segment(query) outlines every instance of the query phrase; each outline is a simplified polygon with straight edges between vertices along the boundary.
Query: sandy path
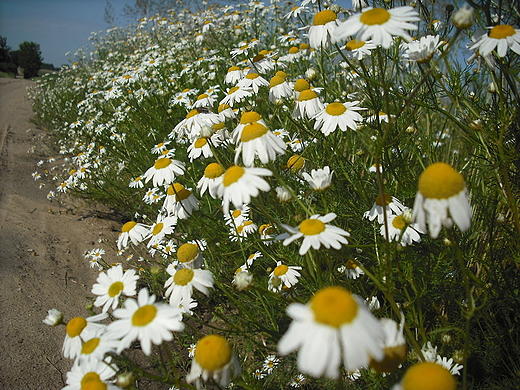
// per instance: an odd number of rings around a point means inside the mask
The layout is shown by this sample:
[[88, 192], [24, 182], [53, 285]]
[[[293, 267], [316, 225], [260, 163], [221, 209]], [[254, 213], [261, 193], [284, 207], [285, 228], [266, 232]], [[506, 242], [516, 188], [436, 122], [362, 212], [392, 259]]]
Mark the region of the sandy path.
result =
[[0, 389], [19, 390], [51, 390], [63, 388], [66, 373], [73, 363], [60, 355], [65, 332], [64, 326], [53, 328], [42, 323], [49, 309], [54, 307], [64, 312], [66, 321], [77, 315], [88, 316], [84, 309], [91, 286], [96, 277], [96, 271], [92, 270], [83, 256], [85, 250], [103, 246], [96, 242], [102, 236], [114, 242], [118, 234], [113, 231], [121, 225], [116, 222], [97, 218], [87, 209], [74, 209], [74, 213], [59, 213], [56, 204], [52, 205], [45, 197], [50, 187], [40, 190], [30, 174], [37, 170], [35, 163], [43, 157], [28, 153], [36, 137], [41, 137], [45, 133], [27, 121], [33, 116], [26, 90], [33, 82], [25, 80], [0, 79]]

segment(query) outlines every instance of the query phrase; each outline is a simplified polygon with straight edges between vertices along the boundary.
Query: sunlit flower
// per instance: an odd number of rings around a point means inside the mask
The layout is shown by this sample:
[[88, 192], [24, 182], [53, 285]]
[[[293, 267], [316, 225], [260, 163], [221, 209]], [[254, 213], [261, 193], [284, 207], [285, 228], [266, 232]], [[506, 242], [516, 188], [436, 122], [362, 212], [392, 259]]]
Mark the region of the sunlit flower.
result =
[[455, 26], [459, 29], [466, 29], [472, 26], [474, 22], [474, 10], [466, 4], [461, 8], [454, 12], [452, 16], [452, 21]]
[[456, 381], [448, 369], [438, 364], [430, 362], [420, 362], [408, 368], [402, 378], [401, 382], [394, 386], [391, 390], [413, 390], [426, 388], [429, 390], [454, 390], [458, 387]]
[[165, 184], [167, 185], [172, 183], [178, 175], [182, 175], [184, 173], [185, 165], [183, 162], [171, 159], [167, 157], [159, 157], [155, 162], [153, 166], [148, 169], [143, 176], [146, 183], [153, 179], [153, 186], [156, 187]]
[[371, 40], [367, 41], [368, 42], [352, 39], [346, 43], [346, 45], [342, 48], [340, 53], [334, 58], [334, 64], [342, 63], [345, 59], [344, 56], [348, 59], [355, 59], [359, 61], [366, 57], [371, 55], [371, 50], [375, 49], [377, 46], [373, 44]]
[[149, 247], [156, 245], [161, 243], [165, 236], [174, 232], [178, 219], [176, 216], [171, 216], [165, 217], [159, 214], [157, 220], [150, 228], [150, 239], [147, 245]]
[[377, 196], [374, 204], [371, 209], [363, 214], [363, 217], [368, 219], [372, 221], [377, 218], [379, 224], [384, 224], [384, 213], [386, 212], [387, 216], [392, 215], [392, 213], [399, 215], [405, 210], [405, 206], [396, 198], [385, 193], [384, 192], [383, 196], [379, 195]]
[[365, 109], [358, 106], [359, 101], [352, 102], [341, 103], [337, 102], [328, 104], [324, 109], [314, 116], [315, 121], [314, 128], [316, 129], [320, 129], [324, 135], [328, 135], [335, 131], [338, 127], [342, 131], [346, 131], [348, 127], [353, 130], [357, 130], [358, 126], [357, 122], [361, 122], [363, 118], [357, 111]]
[[171, 141], [169, 140], [167, 140], [165, 141], [155, 145], [154, 146], [151, 151], [154, 154], [156, 154], [160, 155], [165, 151], [168, 149], [168, 145], [169, 145]]
[[192, 301], [193, 289], [197, 290], [206, 295], [209, 295], [209, 289], [213, 287], [214, 280], [211, 272], [207, 270], [186, 268], [177, 269], [174, 267], [168, 267], [167, 271], [170, 276], [165, 283], [164, 287], [166, 288], [165, 297], [169, 297], [169, 304], [174, 307], [180, 307], [184, 312], [188, 312]]
[[312, 169], [310, 174], [303, 172], [302, 175], [303, 179], [305, 179], [314, 190], [318, 191], [322, 191], [330, 187], [334, 171], [331, 172], [329, 166], [326, 166], [322, 169]]
[[296, 119], [301, 119], [306, 118], [310, 119], [314, 117], [321, 111], [325, 108], [323, 104], [316, 93], [311, 89], [307, 89], [299, 93], [293, 113], [293, 117]]
[[190, 190], [185, 188], [181, 183], [173, 183], [168, 188], [167, 193], [163, 207], [168, 214], [179, 218], [180, 219], [187, 219], [194, 211], [199, 209], [199, 202]]
[[97, 336], [89, 339], [84, 342], [81, 348], [81, 350], [77, 358], [77, 363], [80, 365], [91, 363], [95, 364], [96, 362], [104, 360], [106, 354], [110, 352], [115, 352], [116, 349], [120, 341], [115, 337], [106, 333], [102, 334]]
[[197, 342], [194, 357], [192, 361], [191, 370], [185, 379], [189, 383], [194, 383], [198, 390], [202, 389], [202, 381], [206, 382], [210, 378], [223, 388], [228, 386], [231, 378], [240, 374], [241, 370], [238, 362], [232, 350], [231, 346], [227, 340], [220, 336], [212, 334], [204, 337]]
[[356, 40], [366, 41], [371, 38], [373, 44], [389, 48], [393, 41], [392, 36], [398, 36], [402, 37], [407, 41], [411, 41], [412, 39], [405, 30], [417, 30], [417, 26], [408, 22], [420, 21], [419, 14], [410, 6], [403, 6], [387, 10], [383, 8], [365, 8], [362, 12], [353, 15], [337, 27], [334, 34], [334, 38], [337, 41], [343, 40], [349, 37], [355, 37]]
[[235, 157], [235, 162], [236, 164], [239, 154], [242, 154], [242, 159], [245, 166], [249, 167], [253, 166], [255, 157], [258, 157], [263, 164], [267, 164], [270, 161], [274, 161], [277, 156], [285, 153], [286, 145], [284, 141], [275, 135], [264, 125], [260, 122], [253, 122], [245, 126], [241, 132], [238, 146]]
[[207, 190], [212, 198], [216, 199], [218, 195], [217, 194], [217, 190], [219, 182], [223, 179], [223, 177], [225, 170], [220, 164], [216, 163], [210, 163], [205, 168], [203, 176], [199, 181], [197, 185], [197, 188], [202, 196]]
[[298, 271], [302, 269], [302, 267], [296, 266], [288, 266], [279, 261], [278, 260], [277, 265], [270, 275], [268, 285], [269, 290], [275, 292], [281, 292], [284, 288], [288, 289], [292, 287], [299, 282], [297, 281], [301, 275]]
[[349, 259], [346, 263], [338, 268], [338, 272], [344, 273], [347, 277], [349, 279], [357, 279], [359, 276], [364, 275], [364, 272], [358, 265], [355, 261]]
[[205, 137], [201, 137], [194, 140], [190, 145], [187, 150], [188, 154], [188, 158], [192, 161], [202, 156], [205, 158], [208, 158], [214, 156], [207, 138]]
[[135, 245], [137, 245], [149, 236], [150, 232], [150, 226], [132, 221], [128, 221], [130, 222], [125, 223], [122, 228], [118, 238], [117, 245], [119, 251], [128, 247], [128, 239]]
[[[415, 242], [420, 242], [421, 238], [419, 233], [424, 233], [419, 227], [417, 223], [408, 224], [404, 218], [402, 214], [395, 215], [389, 214], [387, 216], [389, 241], [396, 241], [400, 239], [399, 243], [403, 246], [409, 245]], [[384, 221], [380, 228], [380, 234], [384, 237], [386, 237], [386, 231]]]
[[74, 364], [70, 371], [67, 373], [66, 386], [61, 390], [83, 390], [87, 389], [120, 390], [120, 388], [112, 384], [111, 378], [114, 377], [118, 370], [116, 366], [105, 361], [95, 361], [82, 364]]
[[271, 374], [276, 366], [279, 364], [280, 360], [276, 355], [270, 355], [265, 358], [262, 368], [267, 374]]
[[233, 107], [235, 103], [239, 103], [252, 95], [253, 93], [252, 89], [244, 87], [234, 86], [227, 91], [227, 95], [220, 101], [220, 105], [224, 104], [228, 104], [229, 106]]
[[59, 325], [63, 323], [63, 313], [58, 310], [54, 308], [48, 310], [48, 314], [42, 322], [47, 325], [51, 326], [55, 326]]
[[353, 371], [366, 366], [371, 359], [380, 360], [384, 357], [383, 345], [384, 333], [380, 323], [367, 309], [362, 299], [341, 287], [332, 286], [319, 290], [306, 305], [299, 303], [291, 303], [287, 309], [287, 313], [293, 320], [287, 331], [278, 343], [278, 351], [282, 356], [298, 349], [298, 368], [300, 372], [317, 377], [322, 376], [332, 379], [339, 379], [341, 362], [347, 371]]
[[509, 48], [517, 54], [520, 54], [520, 29], [514, 29], [511, 25], [503, 24], [501, 25], [497, 25], [493, 27], [489, 27], [489, 32], [481, 36], [470, 48], [470, 50], [478, 50], [479, 54], [484, 57], [496, 49], [497, 55], [500, 57], [504, 57], [507, 53], [507, 49]]
[[169, 341], [173, 339], [172, 331], [182, 331], [184, 327], [181, 310], [161, 302], [156, 302], [156, 295], [149, 295], [147, 288], [143, 288], [139, 292], [137, 301], [131, 298], [127, 298], [124, 304], [124, 308], [117, 309], [112, 313], [117, 320], [108, 325], [107, 332], [121, 338], [117, 351], [119, 353], [131, 345], [132, 341], [139, 340], [143, 351], [146, 355], [150, 355], [151, 351], [151, 344], [159, 345], [164, 341]]
[[194, 269], [202, 267], [204, 263], [204, 259], [202, 255], [202, 250], [196, 242], [188, 242], [183, 244], [177, 249], [176, 254], [177, 259], [179, 263], [180, 268], [189, 268]]
[[333, 38], [334, 32], [338, 26], [337, 16], [336, 13], [328, 9], [315, 13], [313, 20], [313, 24], [309, 30], [309, 43], [312, 48], [318, 49], [322, 47], [328, 47], [330, 44], [335, 42]]
[[99, 307], [103, 306], [101, 311], [106, 312], [110, 307], [113, 311], [118, 305], [120, 295], [133, 296], [136, 294], [136, 285], [139, 278], [134, 269], [129, 269], [124, 272], [121, 264], [112, 267], [105, 272], [99, 274], [95, 284], [93, 284], [91, 291], [94, 294], [98, 296], [94, 302], [94, 306]]
[[247, 167], [243, 167], [239, 165], [234, 165], [227, 169], [222, 180], [217, 187], [218, 196], [223, 199], [222, 204], [225, 216], [229, 213], [229, 204], [232, 203], [237, 208], [241, 206], [245, 203], [250, 203], [252, 198], [258, 196], [261, 191], [270, 191], [270, 184], [261, 176], [271, 176], [272, 172], [265, 168]]
[[258, 73], [251, 72], [247, 74], [245, 78], [241, 79], [237, 84], [238, 87], [243, 88], [251, 88], [254, 93], [258, 93], [260, 87], [268, 86], [269, 82], [264, 78], [262, 76], [258, 75]]
[[323, 245], [327, 248], [331, 247], [338, 250], [341, 248], [341, 244], [348, 244], [346, 237], [350, 236], [350, 234], [344, 230], [335, 226], [327, 224], [336, 218], [336, 213], [329, 213], [321, 217], [318, 213], [301, 222], [297, 228], [286, 225], [281, 225], [292, 235], [284, 240], [283, 245], [285, 246], [298, 239], [304, 237], [298, 254], [303, 255], [311, 248], [318, 250]]
[[429, 61], [437, 50], [444, 42], [439, 42], [440, 37], [439, 35], [431, 36], [433, 35], [422, 36], [419, 40], [417, 40], [404, 44], [403, 46], [405, 50], [403, 57], [408, 59], [410, 61], [414, 61], [418, 63], [424, 63]]
[[419, 189], [416, 195], [413, 210], [413, 218], [418, 224], [419, 228], [423, 231], [429, 231], [431, 238], [437, 238], [442, 226], [451, 229], [454, 222], [462, 232], [468, 230], [471, 224], [472, 211], [468, 198], [468, 192], [465, 181], [461, 174], [448, 164], [441, 162], [437, 162], [427, 167], [420, 176], [419, 181]]
[[245, 77], [244, 73], [240, 68], [236, 66], [233, 66], [229, 68], [227, 73], [224, 79], [225, 84], [235, 85], [244, 77]]
[[144, 188], [144, 184], [141, 176], [139, 176], [135, 178], [129, 183], [129, 187], [132, 188]]
[[97, 322], [104, 320], [108, 315], [106, 312], [86, 318], [82, 317], [75, 317], [68, 322], [66, 326], [66, 334], [62, 350], [64, 357], [74, 359], [80, 353], [82, 344], [85, 341], [102, 333], [106, 326]]
[[284, 77], [276, 75], [270, 79], [269, 102], [274, 103], [278, 99], [282, 99], [291, 98], [293, 91], [291, 87]]

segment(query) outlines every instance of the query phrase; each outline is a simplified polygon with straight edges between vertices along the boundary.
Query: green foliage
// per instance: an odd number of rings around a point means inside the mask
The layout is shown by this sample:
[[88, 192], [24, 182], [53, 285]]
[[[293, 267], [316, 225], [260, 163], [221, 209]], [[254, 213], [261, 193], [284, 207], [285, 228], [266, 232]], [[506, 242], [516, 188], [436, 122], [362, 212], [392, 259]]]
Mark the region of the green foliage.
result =
[[34, 77], [38, 75], [38, 72], [41, 68], [42, 64], [42, 60], [40, 46], [39, 44], [32, 42], [25, 41], [19, 45], [19, 49], [16, 54], [16, 61], [17, 65], [23, 68], [24, 74], [24, 78], [29, 79]]

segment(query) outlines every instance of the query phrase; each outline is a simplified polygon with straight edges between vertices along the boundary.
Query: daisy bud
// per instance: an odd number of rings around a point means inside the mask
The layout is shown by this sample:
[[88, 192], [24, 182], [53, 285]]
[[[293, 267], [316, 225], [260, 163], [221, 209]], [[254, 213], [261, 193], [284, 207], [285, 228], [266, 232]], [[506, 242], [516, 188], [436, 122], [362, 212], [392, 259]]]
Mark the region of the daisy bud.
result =
[[54, 308], [49, 310], [48, 309], [48, 314], [44, 320], [42, 322], [47, 325], [54, 326], [56, 326], [62, 323], [63, 319], [63, 313], [58, 310]]
[[288, 189], [280, 186], [275, 189], [277, 198], [280, 202], [288, 202], [292, 200], [292, 196]]
[[318, 73], [315, 68], [309, 68], [305, 73], [305, 75], [306, 79], [310, 80], [314, 80], [317, 77]]
[[125, 372], [121, 374], [119, 374], [116, 378], [116, 385], [121, 388], [125, 389], [133, 385], [136, 379], [135, 373], [131, 372]]
[[474, 19], [474, 9], [466, 5], [459, 9], [453, 14], [452, 19], [453, 24], [459, 29], [467, 29], [473, 25]]
[[157, 266], [154, 266], [150, 267], [150, 273], [155, 276], [158, 276], [163, 271], [162, 267]]
[[412, 224], [413, 220], [413, 210], [408, 208], [404, 210], [402, 214], [403, 221], [404, 221], [406, 225], [408, 225]]
[[253, 276], [250, 272], [246, 271], [239, 271], [235, 276], [234, 281], [233, 279], [233, 284], [237, 289], [237, 290], [241, 291], [245, 290], [251, 286], [253, 281]]

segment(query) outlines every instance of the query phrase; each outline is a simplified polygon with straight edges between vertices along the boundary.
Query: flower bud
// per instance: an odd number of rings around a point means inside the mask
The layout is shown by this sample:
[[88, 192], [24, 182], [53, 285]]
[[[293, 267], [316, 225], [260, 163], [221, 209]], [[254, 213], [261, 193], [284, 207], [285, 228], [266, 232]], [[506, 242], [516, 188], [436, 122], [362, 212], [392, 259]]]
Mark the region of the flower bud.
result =
[[253, 281], [253, 276], [250, 272], [246, 271], [239, 271], [235, 276], [234, 281], [233, 279], [233, 284], [237, 289], [237, 290], [241, 291], [245, 290], [251, 286]]
[[466, 5], [459, 9], [453, 14], [452, 19], [453, 24], [459, 29], [467, 29], [473, 25], [474, 19], [474, 12], [473, 8], [469, 7]]
[[63, 322], [63, 313], [58, 310], [54, 308], [49, 310], [48, 309], [48, 314], [44, 320], [42, 322], [47, 325], [53, 326], [57, 326]]
[[129, 387], [133, 385], [136, 379], [136, 375], [132, 372], [125, 372], [120, 374], [119, 374], [116, 379], [116, 385], [124, 389]]

